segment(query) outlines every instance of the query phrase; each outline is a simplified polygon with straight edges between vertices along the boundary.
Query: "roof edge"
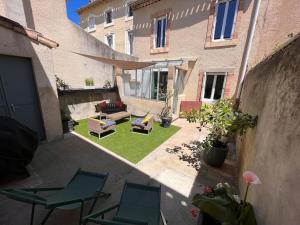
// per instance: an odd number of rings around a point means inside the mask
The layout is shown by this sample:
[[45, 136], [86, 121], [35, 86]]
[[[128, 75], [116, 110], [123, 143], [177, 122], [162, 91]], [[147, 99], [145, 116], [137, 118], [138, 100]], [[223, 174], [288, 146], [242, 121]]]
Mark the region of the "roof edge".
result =
[[15, 32], [23, 35], [27, 37], [32, 40], [36, 41], [52, 49], [52, 48], [56, 48], [60, 45], [58, 43], [44, 36], [43, 35], [43, 34], [36, 31], [23, 26], [15, 21], [12, 20], [2, 16], [0, 16], [0, 26], [11, 30]]
[[135, 10], [151, 5], [157, 2], [162, 1], [160, 0], [138, 0], [136, 1], [131, 3], [130, 6], [131, 6], [133, 10]]

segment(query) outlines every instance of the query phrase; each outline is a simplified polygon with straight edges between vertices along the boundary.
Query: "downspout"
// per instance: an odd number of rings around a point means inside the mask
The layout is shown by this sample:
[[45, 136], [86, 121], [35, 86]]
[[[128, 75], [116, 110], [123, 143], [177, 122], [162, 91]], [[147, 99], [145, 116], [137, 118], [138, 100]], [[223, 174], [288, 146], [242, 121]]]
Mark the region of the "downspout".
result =
[[253, 40], [255, 32], [256, 25], [260, 7], [261, 1], [262, 0], [256, 0], [253, 13], [251, 18], [250, 25], [246, 42], [245, 47], [244, 53], [243, 54], [243, 58], [241, 63], [240, 74], [240, 81], [238, 86], [237, 95], [236, 99], [240, 99], [241, 95], [241, 93], [245, 77], [248, 63], [249, 58]]

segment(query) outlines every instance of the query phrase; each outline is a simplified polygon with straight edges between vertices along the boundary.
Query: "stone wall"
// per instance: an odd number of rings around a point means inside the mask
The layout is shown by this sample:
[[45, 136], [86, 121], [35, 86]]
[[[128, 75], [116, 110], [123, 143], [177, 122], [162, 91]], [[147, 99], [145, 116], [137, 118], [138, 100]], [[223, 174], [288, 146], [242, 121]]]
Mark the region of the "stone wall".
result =
[[[253, 204], [259, 225], [278, 225], [285, 224], [294, 225], [299, 224], [300, 218], [300, 194], [299, 190], [300, 186], [300, 163], [299, 165], [300, 154], [300, 56], [299, 52], [300, 46], [300, 35], [273, 55], [260, 63], [247, 74], [242, 92], [240, 108], [243, 112], [258, 116], [258, 123], [256, 128], [249, 130], [243, 138], [238, 140], [238, 156], [240, 164], [240, 178], [243, 171], [248, 170], [254, 171], [261, 178], [262, 184], [251, 187], [249, 194], [249, 201]], [[240, 181], [241, 193], [245, 193], [245, 185], [241, 177]]]

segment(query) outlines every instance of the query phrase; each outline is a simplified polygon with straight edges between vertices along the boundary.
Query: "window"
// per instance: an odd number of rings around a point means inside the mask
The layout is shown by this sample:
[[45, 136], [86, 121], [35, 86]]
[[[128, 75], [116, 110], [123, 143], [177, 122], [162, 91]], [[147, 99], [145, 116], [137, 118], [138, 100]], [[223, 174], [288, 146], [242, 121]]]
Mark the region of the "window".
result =
[[131, 19], [132, 19], [133, 15], [133, 10], [131, 6], [130, 7], [130, 2], [128, 2], [127, 4], [126, 2], [125, 15], [125, 19], [128, 19], [126, 20]]
[[168, 68], [160, 68], [158, 69], [149, 69], [126, 71], [124, 75], [124, 92], [125, 96], [129, 96], [148, 99], [163, 101], [165, 97], [159, 93], [165, 93], [167, 90], [168, 72]]
[[108, 9], [110, 10], [106, 10], [105, 13], [105, 24], [107, 25], [111, 25], [113, 21], [112, 14], [112, 9]]
[[105, 36], [105, 42], [110, 48], [115, 49], [114, 34], [109, 34]]
[[92, 14], [88, 16], [88, 31], [91, 32], [96, 30], [95, 18], [94, 15], [93, 16]]
[[217, 73], [219, 74], [213, 73], [206, 73], [204, 79], [204, 83], [202, 91], [202, 100], [205, 101], [214, 101], [223, 98], [224, 87], [226, 79], [225, 73]]
[[133, 31], [131, 30], [127, 31], [126, 30], [125, 36], [126, 34], [125, 42], [126, 44], [125, 49], [126, 47], [125, 52], [126, 53], [130, 55], [134, 54], [133, 53]]
[[219, 0], [216, 4], [216, 10], [214, 22], [214, 27], [213, 40], [218, 40], [231, 39], [234, 29], [234, 24], [237, 12], [238, 0]]
[[164, 16], [155, 19], [155, 35], [154, 44], [155, 48], [162, 48], [166, 47], [166, 34], [167, 22], [167, 18], [168, 17]]

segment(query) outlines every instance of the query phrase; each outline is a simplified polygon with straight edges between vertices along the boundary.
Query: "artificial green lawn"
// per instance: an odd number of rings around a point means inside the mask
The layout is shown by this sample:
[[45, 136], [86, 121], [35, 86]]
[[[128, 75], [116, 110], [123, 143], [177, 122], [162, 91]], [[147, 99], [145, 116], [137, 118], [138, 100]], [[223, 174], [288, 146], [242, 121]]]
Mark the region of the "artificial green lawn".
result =
[[96, 135], [89, 135], [87, 129], [87, 119], [77, 121], [79, 124], [75, 126], [75, 132], [106, 148], [133, 163], [137, 163], [160, 145], [174, 134], [181, 128], [173, 125], [169, 128], [165, 128], [161, 127], [159, 123], [155, 122], [152, 131], [149, 135], [145, 135], [133, 133], [130, 132], [131, 125], [131, 121], [124, 120], [117, 124], [117, 128], [115, 133], [111, 135], [99, 140]]

